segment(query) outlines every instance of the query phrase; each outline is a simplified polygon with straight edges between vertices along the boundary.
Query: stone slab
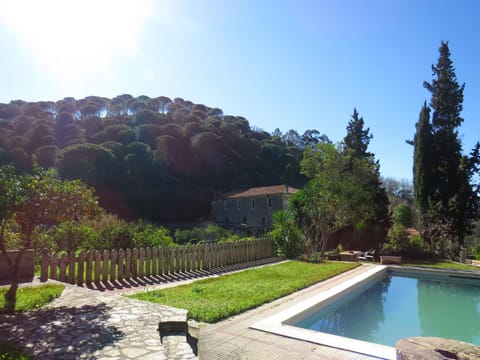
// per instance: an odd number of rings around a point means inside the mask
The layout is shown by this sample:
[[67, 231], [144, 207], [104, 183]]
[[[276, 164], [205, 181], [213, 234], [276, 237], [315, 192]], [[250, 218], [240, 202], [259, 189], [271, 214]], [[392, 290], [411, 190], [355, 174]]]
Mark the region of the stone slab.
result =
[[448, 360], [452, 359], [457, 360], [465, 360], [480, 359], [480, 347], [469, 343], [453, 340], [435, 337], [409, 337], [401, 340], [397, 342], [396, 347], [397, 360]]

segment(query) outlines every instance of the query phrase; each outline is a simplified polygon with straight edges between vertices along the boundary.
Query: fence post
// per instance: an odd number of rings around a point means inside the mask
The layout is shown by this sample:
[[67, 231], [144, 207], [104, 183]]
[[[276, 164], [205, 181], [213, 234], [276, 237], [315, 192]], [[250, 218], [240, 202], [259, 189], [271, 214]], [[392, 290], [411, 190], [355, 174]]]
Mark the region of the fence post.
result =
[[135, 279], [137, 278], [138, 272], [138, 249], [136, 248], [134, 248], [132, 252], [132, 278]]
[[219, 268], [220, 266], [220, 245], [218, 244], [213, 244], [214, 250], [215, 257], [214, 255], [215, 268]]
[[46, 248], [43, 248], [42, 250], [41, 265], [41, 273], [40, 280], [43, 282], [47, 281], [48, 279], [49, 258], [48, 251]]
[[157, 247], [158, 253], [158, 269], [157, 273], [158, 275], [162, 275], [166, 273], [165, 270], [165, 264], [164, 249], [163, 247], [159, 247], [158, 249]]
[[171, 248], [167, 247], [168, 248], [163, 248], [164, 262], [164, 274], [170, 274], [171, 272]]
[[67, 276], [66, 271], [68, 263], [68, 258], [66, 254], [64, 253], [63, 253], [60, 258], [59, 268], [60, 272], [59, 276], [59, 280], [63, 282], [67, 282]]
[[117, 279], [116, 274], [116, 267], [118, 255], [117, 257], [117, 252], [114, 248], [111, 252], [110, 261], [110, 281], [114, 281]]
[[88, 251], [86, 258], [86, 281], [85, 279], [86, 284], [90, 284], [92, 281], [92, 265], [93, 255], [91, 251]]
[[94, 255], [95, 259], [95, 261], [94, 280], [96, 282], [100, 282], [100, 272], [101, 252], [98, 250], [96, 250]]
[[242, 241], [241, 245], [242, 249], [242, 262], [246, 262], [248, 261], [247, 258], [247, 252], [246, 250], [247, 246], [246, 241]]
[[238, 263], [238, 242], [234, 242], [233, 245], [233, 259], [234, 265], [237, 265]]
[[85, 257], [83, 252], [81, 252], [78, 254], [77, 263], [77, 270], [78, 268], [77, 277], [77, 285], [81, 286], [83, 283], [83, 277], [84, 263]]
[[53, 280], [57, 280], [57, 274], [58, 258], [56, 254], [54, 254], [51, 256], [50, 265], [50, 278]]
[[69, 274], [68, 279], [70, 284], [74, 284], [75, 282], [75, 267], [76, 257], [74, 252], [70, 252], [69, 257]]
[[158, 275], [157, 265], [158, 263], [158, 248], [154, 247], [153, 249], [152, 247], [152, 275]]
[[209, 252], [209, 244], [204, 244], [203, 253], [203, 268], [204, 270], [208, 270], [210, 269]]
[[182, 258], [181, 271], [183, 272], [187, 271], [187, 256], [186, 247], [184, 244], [181, 248], [181, 260]]
[[124, 250], [122, 249], [120, 249], [118, 253], [118, 280], [122, 280], [124, 276]]
[[139, 249], [139, 264], [138, 275], [139, 277], [143, 277], [144, 276], [145, 262], [145, 250], [143, 247]]
[[148, 246], [145, 250], [146, 256], [145, 264], [146, 262], [145, 269], [145, 274], [146, 276], [150, 276], [151, 274], [151, 249]]
[[126, 279], [130, 279], [131, 277], [131, 251], [132, 250], [128, 249], [126, 251], [126, 262], [125, 273], [125, 277]]
[[177, 271], [178, 264], [176, 262], [176, 248], [171, 248], [170, 255], [170, 273], [176, 273]]
[[199, 269], [198, 265], [197, 252], [197, 245], [193, 245], [191, 246], [192, 254], [192, 264], [191, 271], [195, 271]]
[[108, 280], [108, 270], [109, 256], [109, 252], [106, 250], [103, 251], [103, 255], [102, 262], [103, 262], [102, 267], [102, 280], [103, 282], [107, 282]]

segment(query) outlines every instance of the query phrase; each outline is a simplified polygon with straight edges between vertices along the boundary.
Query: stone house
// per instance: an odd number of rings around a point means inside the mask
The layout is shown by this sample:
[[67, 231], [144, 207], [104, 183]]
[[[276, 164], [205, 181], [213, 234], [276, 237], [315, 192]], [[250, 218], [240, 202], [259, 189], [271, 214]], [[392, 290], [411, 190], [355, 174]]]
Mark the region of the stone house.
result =
[[245, 232], [252, 233], [264, 232], [270, 229], [272, 225], [272, 213], [279, 210], [286, 210], [288, 205], [288, 201], [291, 197], [299, 189], [286, 185], [276, 185], [272, 186], [259, 187], [242, 190], [232, 191], [216, 198], [212, 203], [212, 220], [217, 224], [224, 227], [237, 230], [241, 230]]

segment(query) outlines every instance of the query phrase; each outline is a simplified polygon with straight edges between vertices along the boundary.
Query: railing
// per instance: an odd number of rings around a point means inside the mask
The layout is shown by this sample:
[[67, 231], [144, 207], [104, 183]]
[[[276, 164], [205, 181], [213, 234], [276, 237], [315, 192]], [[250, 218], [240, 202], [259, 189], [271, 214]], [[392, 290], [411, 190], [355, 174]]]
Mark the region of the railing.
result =
[[85, 252], [58, 255], [54, 254], [48, 254], [48, 250], [44, 249], [41, 258], [41, 281], [52, 279], [79, 285], [97, 282], [112, 282], [129, 279], [134, 279], [154, 275], [163, 275], [213, 269], [273, 257], [274, 253], [273, 241], [267, 239], [251, 241], [242, 241], [230, 243], [208, 244], [172, 247], [147, 248], [120, 250]]

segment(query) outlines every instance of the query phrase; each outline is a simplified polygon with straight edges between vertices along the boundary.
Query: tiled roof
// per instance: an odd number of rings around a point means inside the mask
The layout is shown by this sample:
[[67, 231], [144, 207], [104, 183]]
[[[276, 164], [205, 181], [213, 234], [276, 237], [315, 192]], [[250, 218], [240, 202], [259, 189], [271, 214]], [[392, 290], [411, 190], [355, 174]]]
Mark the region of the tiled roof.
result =
[[298, 189], [287, 185], [276, 185], [274, 186], [257, 187], [241, 190], [234, 191], [224, 194], [223, 198], [228, 199], [240, 198], [247, 197], [251, 197], [265, 195], [270, 195], [286, 193], [291, 194], [297, 193]]

